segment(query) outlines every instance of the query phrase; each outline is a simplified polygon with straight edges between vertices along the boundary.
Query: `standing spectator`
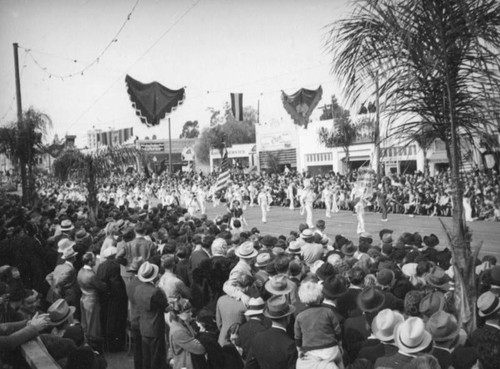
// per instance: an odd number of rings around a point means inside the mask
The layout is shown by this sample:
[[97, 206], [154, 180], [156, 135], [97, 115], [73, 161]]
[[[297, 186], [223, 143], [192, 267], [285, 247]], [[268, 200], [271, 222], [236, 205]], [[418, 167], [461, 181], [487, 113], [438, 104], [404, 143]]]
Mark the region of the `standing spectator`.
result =
[[134, 295], [137, 287], [142, 283], [137, 276], [137, 272], [144, 261], [143, 261], [142, 257], [136, 257], [132, 262], [127, 272], [133, 273], [134, 276], [126, 287], [127, 294], [130, 304], [130, 328], [132, 333], [134, 364], [134, 369], [142, 369], [142, 337], [140, 332], [139, 317], [139, 313]]
[[263, 313], [265, 305], [264, 300], [260, 297], [256, 298], [250, 298], [248, 309], [243, 313], [247, 321], [240, 326], [239, 333], [240, 344], [243, 350], [243, 355], [246, 359], [250, 346], [251, 342], [254, 336], [259, 332], [265, 331], [268, 327], [265, 323]]
[[296, 365], [298, 354], [295, 342], [287, 335], [286, 330], [291, 316], [295, 310], [294, 306], [287, 303], [285, 296], [272, 296], [266, 303], [266, 307], [264, 313], [265, 316], [272, 320], [271, 328], [256, 334], [252, 340], [246, 362], [245, 368], [252, 369], [256, 368], [269, 369], [294, 369]]
[[[135, 238], [129, 242], [123, 245], [119, 253], [117, 252], [116, 258], [122, 266], [129, 267], [133, 259], [140, 256], [146, 261], [157, 254], [157, 248], [153, 242], [145, 238], [146, 227], [143, 222], [138, 222], [135, 226]], [[128, 273], [126, 269], [122, 271], [123, 281], [127, 284], [133, 276], [133, 273]]]
[[103, 254], [104, 259], [99, 266], [96, 273], [97, 278], [107, 286], [105, 293], [101, 294], [101, 320], [105, 341], [105, 345], [110, 352], [114, 352], [123, 351], [125, 344], [125, 334], [127, 315], [127, 298], [125, 285], [120, 273], [120, 266], [115, 258], [116, 254], [116, 247], [109, 247]]
[[[172, 304], [172, 312], [170, 315], [170, 330], [169, 339], [174, 357], [173, 358], [173, 369], [194, 369], [192, 357], [191, 355], [201, 355], [205, 354], [205, 348], [196, 337], [195, 331], [191, 325], [192, 319], [192, 307], [188, 300], [182, 298]], [[156, 369], [161, 367], [151, 367]]]
[[47, 296], [47, 302], [52, 303], [60, 298], [64, 298], [70, 306], [76, 307], [76, 312], [75, 314], [78, 318], [79, 314], [80, 298], [81, 292], [77, 282], [77, 274], [73, 264], [76, 259], [77, 254], [73, 248], [74, 242], [67, 239], [64, 239], [65, 244], [69, 244], [65, 248], [62, 257], [65, 263], [57, 265], [53, 272], [47, 275], [46, 279], [51, 287]]
[[163, 291], [154, 285], [158, 278], [159, 267], [146, 261], [140, 267], [138, 273], [138, 278], [142, 283], [136, 287], [133, 299], [136, 304], [139, 317], [139, 326], [142, 339], [142, 369], [163, 369], [167, 367], [166, 358], [165, 327], [164, 314], [168, 305], [167, 297]]
[[77, 278], [82, 294], [80, 302], [81, 312], [81, 324], [88, 343], [94, 347], [99, 347], [102, 343], [102, 338], [101, 317], [100, 319], [101, 309], [99, 295], [106, 292], [107, 288], [106, 284], [97, 278], [93, 269], [95, 262], [95, 255], [91, 252], [87, 252], [82, 257], [83, 266], [79, 272]]

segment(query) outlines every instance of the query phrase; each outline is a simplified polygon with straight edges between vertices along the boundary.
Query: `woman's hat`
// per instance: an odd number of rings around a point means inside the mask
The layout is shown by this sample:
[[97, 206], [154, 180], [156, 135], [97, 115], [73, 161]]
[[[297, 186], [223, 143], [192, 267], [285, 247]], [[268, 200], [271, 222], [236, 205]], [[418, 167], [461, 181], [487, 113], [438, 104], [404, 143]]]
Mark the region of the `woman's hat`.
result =
[[385, 301], [385, 296], [381, 291], [374, 287], [368, 287], [359, 292], [357, 300], [357, 304], [360, 309], [365, 312], [373, 312], [379, 310], [383, 305]]
[[336, 274], [334, 267], [329, 263], [325, 262], [321, 264], [321, 265], [316, 271], [315, 273], [318, 278], [323, 281], [327, 279], [328, 277], [333, 276]]
[[441, 310], [432, 315], [426, 324], [426, 328], [431, 334], [433, 339], [437, 342], [441, 342], [451, 340], [457, 337], [460, 331], [460, 328], [457, 322], [457, 320], [453, 315]]
[[499, 297], [492, 292], [488, 291], [479, 296], [477, 302], [477, 306], [479, 311], [478, 314], [482, 317], [486, 317], [496, 312], [500, 309], [500, 302]]
[[426, 331], [423, 320], [417, 317], [411, 317], [395, 327], [394, 338], [396, 344], [401, 352], [409, 354], [420, 352], [429, 346], [432, 341], [432, 337], [430, 333]]
[[278, 240], [277, 238], [270, 235], [266, 235], [260, 239], [260, 243], [268, 247], [274, 247], [276, 244]]
[[64, 219], [60, 224], [60, 230], [63, 232], [70, 231], [74, 229], [73, 223], [68, 219]]
[[327, 298], [331, 299], [335, 299], [345, 294], [347, 290], [347, 286], [344, 278], [340, 276], [329, 276], [323, 283], [323, 295]]
[[267, 300], [265, 309], [263, 315], [271, 319], [278, 319], [283, 318], [290, 315], [294, 313], [295, 309], [294, 305], [288, 304], [285, 296], [281, 295], [282, 296], [273, 296]]
[[176, 314], [180, 314], [187, 311], [192, 310], [192, 306], [188, 299], [180, 298], [179, 299], [173, 302], [172, 305], [172, 311]]
[[435, 266], [430, 271], [430, 272], [425, 275], [425, 279], [428, 284], [436, 288], [438, 288], [442, 290], [449, 290], [450, 286], [450, 283], [451, 279], [441, 267]]
[[237, 248], [235, 252], [235, 255], [243, 259], [249, 259], [253, 258], [257, 256], [258, 252], [254, 247], [254, 243], [251, 241], [246, 241]]
[[287, 276], [279, 274], [281, 275], [271, 276], [265, 284], [265, 289], [269, 292], [274, 295], [283, 295], [287, 294], [292, 291], [293, 287], [292, 283]]
[[256, 259], [255, 266], [259, 268], [261, 268], [265, 267], [271, 262], [272, 258], [270, 253], [268, 252], [264, 252], [259, 254], [258, 254]]
[[395, 275], [393, 271], [389, 269], [385, 268], [380, 270], [379, 270], [376, 275], [377, 281], [379, 285], [383, 286], [387, 286], [391, 284], [395, 278]]
[[150, 282], [154, 280], [157, 276], [159, 271], [159, 267], [158, 266], [147, 261], [141, 265], [141, 266], [138, 271], [138, 279], [143, 282]]
[[398, 312], [394, 311], [390, 309], [384, 309], [378, 313], [372, 322], [372, 331], [373, 335], [381, 341], [389, 341], [394, 339], [394, 329], [397, 325], [402, 323], [404, 320], [404, 316]]
[[49, 325], [56, 326], [62, 323], [72, 316], [76, 310], [76, 308], [68, 305], [68, 303], [63, 298], [57, 300], [48, 308], [47, 312], [50, 320]]
[[265, 304], [264, 300], [260, 297], [256, 298], [250, 298], [248, 308], [243, 315], [247, 316], [251, 316], [263, 314], [264, 308], [265, 308]]
[[66, 249], [71, 248], [75, 245], [75, 242], [74, 242], [67, 238], [62, 238], [58, 243], [58, 248], [57, 252], [63, 254]]
[[429, 247], [434, 247], [438, 245], [439, 244], [439, 240], [437, 236], [434, 234], [429, 235], [431, 236], [424, 236], [423, 239], [424, 244]]

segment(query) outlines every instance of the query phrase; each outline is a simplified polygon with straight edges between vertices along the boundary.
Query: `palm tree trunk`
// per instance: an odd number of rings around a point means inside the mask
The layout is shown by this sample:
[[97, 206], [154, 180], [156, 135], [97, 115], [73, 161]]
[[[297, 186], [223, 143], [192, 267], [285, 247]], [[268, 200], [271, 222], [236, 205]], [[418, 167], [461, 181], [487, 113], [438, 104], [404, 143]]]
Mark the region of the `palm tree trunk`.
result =
[[[452, 199], [453, 203], [453, 227], [452, 236], [453, 262], [460, 274], [455, 280], [460, 283], [460, 276], [464, 284], [463, 292], [463, 296], [460, 297], [468, 300], [468, 306], [471, 311], [459, 311], [460, 317], [461, 318], [467, 315], [475, 317], [476, 297], [477, 294], [475, 281], [474, 268], [475, 261], [472, 257], [471, 244], [465, 223], [463, 203], [463, 183], [460, 177], [460, 139], [457, 134], [457, 126], [454, 101], [455, 97], [452, 88], [452, 83], [449, 73], [449, 69], [445, 67], [446, 73], [446, 89], [448, 100], [449, 120], [451, 128], [451, 139], [449, 145], [448, 157], [451, 165], [451, 177], [455, 187], [454, 188]], [[466, 330], [470, 333], [475, 329], [475, 320], [473, 317], [470, 321], [464, 322]]]
[[88, 168], [87, 185], [88, 197], [87, 201], [89, 210], [89, 219], [92, 224], [95, 225], [97, 221], [98, 215], [98, 208], [97, 193], [96, 180], [94, 172], [93, 163], [91, 159], [89, 162]]
[[347, 146], [343, 149], [345, 149], [346, 157], [345, 155], [346, 163], [345, 161], [346, 171], [346, 176], [349, 176], [351, 171], [350, 168], [350, 154], [349, 147]]
[[26, 164], [23, 159], [19, 159], [19, 164], [21, 177], [22, 195], [22, 201], [23, 205], [25, 205], [29, 204], [29, 194], [27, 176]]

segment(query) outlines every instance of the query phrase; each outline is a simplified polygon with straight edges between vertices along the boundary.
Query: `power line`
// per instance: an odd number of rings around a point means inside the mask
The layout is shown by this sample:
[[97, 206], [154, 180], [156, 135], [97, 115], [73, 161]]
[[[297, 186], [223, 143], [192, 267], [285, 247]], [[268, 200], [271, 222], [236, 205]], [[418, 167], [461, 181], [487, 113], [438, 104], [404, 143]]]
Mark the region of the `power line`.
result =
[[[29, 54], [36, 66], [40, 68], [43, 72], [50, 76], [48, 78], [54, 77], [62, 79], [69, 78], [76, 76], [83, 75], [85, 71], [98, 64], [100, 60], [103, 56], [114, 43], [118, 42], [118, 37], [126, 26], [139, 3], [140, 0], [137, 0], [123, 23], [112, 39], [108, 43], [97, 57], [91, 62], [81, 69], [75, 72], [63, 75], [50, 71], [38, 61], [32, 53], [32, 51], [38, 53], [54, 56], [54, 54], [38, 51], [33, 50], [29, 48], [19, 46], [22, 48]], [[74, 58], [67, 58], [58, 56], [59, 58], [66, 59], [74, 63], [78, 63], [78, 59]]]
[[164, 32], [162, 34], [138, 59], [136, 59], [134, 63], [127, 68], [125, 72], [110, 85], [98, 98], [94, 100], [90, 106], [86, 109], [84, 111], [74, 122], [70, 127], [71, 127], [78, 123], [82, 117], [86, 115], [110, 90], [114, 87], [114, 85], [123, 79], [123, 74], [125, 74], [132, 68], [145, 56], [174, 28], [185, 16], [201, 2], [201, 0], [199, 0], [194, 3]]

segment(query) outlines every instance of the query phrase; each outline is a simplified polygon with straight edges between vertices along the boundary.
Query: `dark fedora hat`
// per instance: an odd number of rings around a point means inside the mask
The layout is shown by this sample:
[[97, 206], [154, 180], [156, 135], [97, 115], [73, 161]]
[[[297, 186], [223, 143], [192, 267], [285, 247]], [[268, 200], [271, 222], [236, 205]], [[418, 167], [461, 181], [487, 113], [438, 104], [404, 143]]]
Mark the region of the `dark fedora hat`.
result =
[[361, 291], [358, 295], [357, 304], [360, 309], [365, 312], [374, 312], [378, 310], [383, 306], [385, 301], [385, 297], [383, 293], [378, 289], [374, 287], [367, 287]]
[[267, 300], [266, 305], [264, 311], [264, 316], [265, 316], [271, 319], [278, 319], [283, 318], [290, 315], [294, 313], [295, 309], [293, 305], [287, 303], [286, 297], [283, 295], [279, 295], [277, 296], [273, 296]]
[[347, 282], [344, 277], [338, 275], [336, 276], [331, 276], [326, 279], [323, 283], [323, 294], [326, 298], [333, 299], [337, 298], [345, 294], [347, 290]]

